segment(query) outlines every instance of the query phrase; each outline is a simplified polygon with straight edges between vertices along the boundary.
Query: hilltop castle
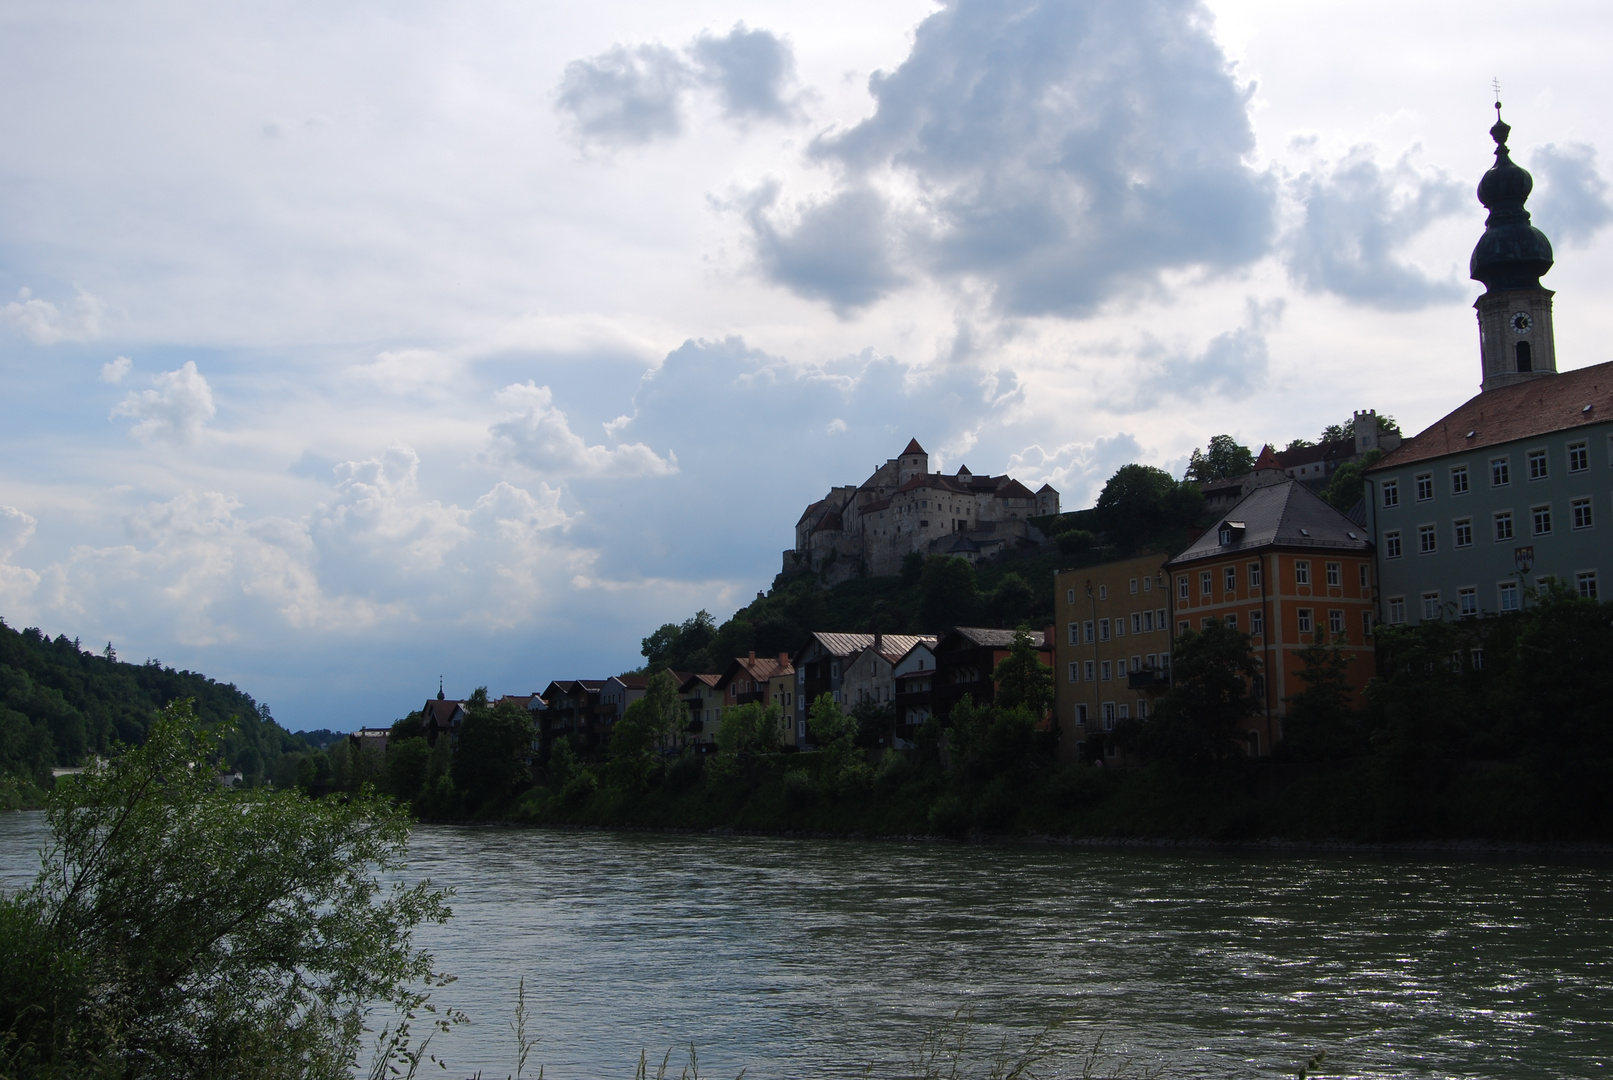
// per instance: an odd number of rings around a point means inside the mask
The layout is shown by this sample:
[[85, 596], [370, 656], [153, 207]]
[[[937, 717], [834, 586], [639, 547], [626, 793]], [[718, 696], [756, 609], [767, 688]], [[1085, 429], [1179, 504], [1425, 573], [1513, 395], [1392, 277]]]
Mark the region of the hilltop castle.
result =
[[963, 465], [954, 476], [928, 472], [928, 453], [913, 439], [896, 459], [889, 459], [859, 486], [834, 487], [825, 497], [808, 506], [796, 524], [795, 547], [782, 553], [784, 574], [818, 571], [822, 585], [831, 585], [860, 575], [885, 576], [898, 574], [907, 554], [959, 556], [973, 563], [998, 555], [1007, 548], [1039, 545], [1047, 540], [1028, 519], [1060, 513], [1059, 493], [1046, 483], [1035, 493], [1009, 476], [975, 476]]

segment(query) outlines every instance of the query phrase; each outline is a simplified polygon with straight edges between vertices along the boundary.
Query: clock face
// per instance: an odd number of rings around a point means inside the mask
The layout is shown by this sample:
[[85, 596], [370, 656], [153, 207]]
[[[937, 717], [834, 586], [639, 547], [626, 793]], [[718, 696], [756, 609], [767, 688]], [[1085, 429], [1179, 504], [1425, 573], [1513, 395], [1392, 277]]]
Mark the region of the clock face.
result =
[[1532, 317], [1526, 312], [1519, 311], [1513, 314], [1510, 319], [1510, 324], [1512, 328], [1516, 333], [1521, 334], [1527, 333], [1532, 327]]

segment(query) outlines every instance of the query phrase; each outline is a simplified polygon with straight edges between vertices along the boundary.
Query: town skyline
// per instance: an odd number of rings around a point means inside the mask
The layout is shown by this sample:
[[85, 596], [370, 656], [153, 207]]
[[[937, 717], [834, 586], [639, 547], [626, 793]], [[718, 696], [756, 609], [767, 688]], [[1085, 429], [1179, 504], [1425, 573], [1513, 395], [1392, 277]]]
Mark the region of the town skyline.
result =
[[[721, 617], [770, 583], [800, 507], [918, 438], [938, 468], [1008, 474], [1086, 507], [1115, 468], [1133, 460], [1181, 472], [1212, 434], [1281, 446], [1367, 407], [1395, 417], [1410, 436], [1477, 392], [1479, 347], [1465, 262], [1484, 220], [1472, 190], [1490, 160], [1488, 80], [1499, 75], [1516, 158], [1536, 175], [1535, 218], [1557, 247], [1556, 355], [1563, 372], [1603, 362], [1610, 329], [1606, 125], [1590, 80], [1613, 29], [1598, 11], [1551, 4], [1520, 26], [1497, 4], [1450, 26], [1434, 10], [1165, 4], [1092, 8], [1089, 22], [1040, 4], [802, 11], [707, 4], [669, 13], [613, 6], [588, 23], [506, 11], [394, 20], [364, 11], [328, 21], [288, 4], [274, 23], [167, 9], [136, 23], [106, 7], [10, 17], [11, 167], [0, 257], [9, 467], [0, 478], [0, 617], [237, 682], [294, 728], [356, 727], [402, 716], [436, 681], [529, 693], [558, 670], [604, 676], [636, 666], [639, 637], [702, 606]], [[988, 101], [937, 75], [945, 59], [1000, 93]], [[1022, 63], [1017, 77], [967, 46], [984, 34]], [[1154, 186], [1137, 202], [1103, 188], [1118, 176]], [[1057, 28], [1051, 45], [1024, 28]]]

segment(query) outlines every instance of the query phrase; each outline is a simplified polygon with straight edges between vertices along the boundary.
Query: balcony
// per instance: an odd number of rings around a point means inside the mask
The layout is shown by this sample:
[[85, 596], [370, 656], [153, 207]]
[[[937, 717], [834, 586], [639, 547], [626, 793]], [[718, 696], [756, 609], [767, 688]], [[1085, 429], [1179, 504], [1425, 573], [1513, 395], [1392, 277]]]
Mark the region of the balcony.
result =
[[1129, 672], [1127, 676], [1128, 689], [1150, 691], [1162, 691], [1169, 688], [1169, 673], [1163, 670], [1153, 669]]

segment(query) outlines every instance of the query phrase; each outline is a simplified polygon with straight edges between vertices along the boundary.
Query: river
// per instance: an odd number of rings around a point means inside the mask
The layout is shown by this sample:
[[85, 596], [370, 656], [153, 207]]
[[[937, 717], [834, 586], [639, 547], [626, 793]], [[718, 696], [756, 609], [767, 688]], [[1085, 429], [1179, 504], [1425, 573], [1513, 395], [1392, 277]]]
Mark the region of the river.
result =
[[[951, 845], [868, 841], [422, 827], [415, 832], [410, 872], [456, 888], [453, 920], [421, 937], [458, 981], [438, 994], [474, 1019], [433, 1044], [452, 1066], [443, 1076], [504, 1076], [514, 1069], [510, 1019], [523, 977], [540, 1043], [531, 1060], [552, 1080], [631, 1076], [640, 1051], [696, 1044], [703, 1076], [768, 1078], [860, 1075], [864, 1064], [905, 1061], [933, 1027], [960, 1007], [972, 1008], [980, 1038], [1022, 1043], [1052, 1019], [1073, 1037], [1104, 1035], [1109, 1068], [1125, 1056], [1185, 1077], [1285, 1076], [1317, 1049], [1327, 1051], [1326, 1076], [1531, 1077], [1607, 1076], [1613, 1055], [1613, 891], [1607, 862], [1523, 857], [1479, 858]], [[38, 814], [0, 815], [0, 885], [23, 881], [44, 831]]]

